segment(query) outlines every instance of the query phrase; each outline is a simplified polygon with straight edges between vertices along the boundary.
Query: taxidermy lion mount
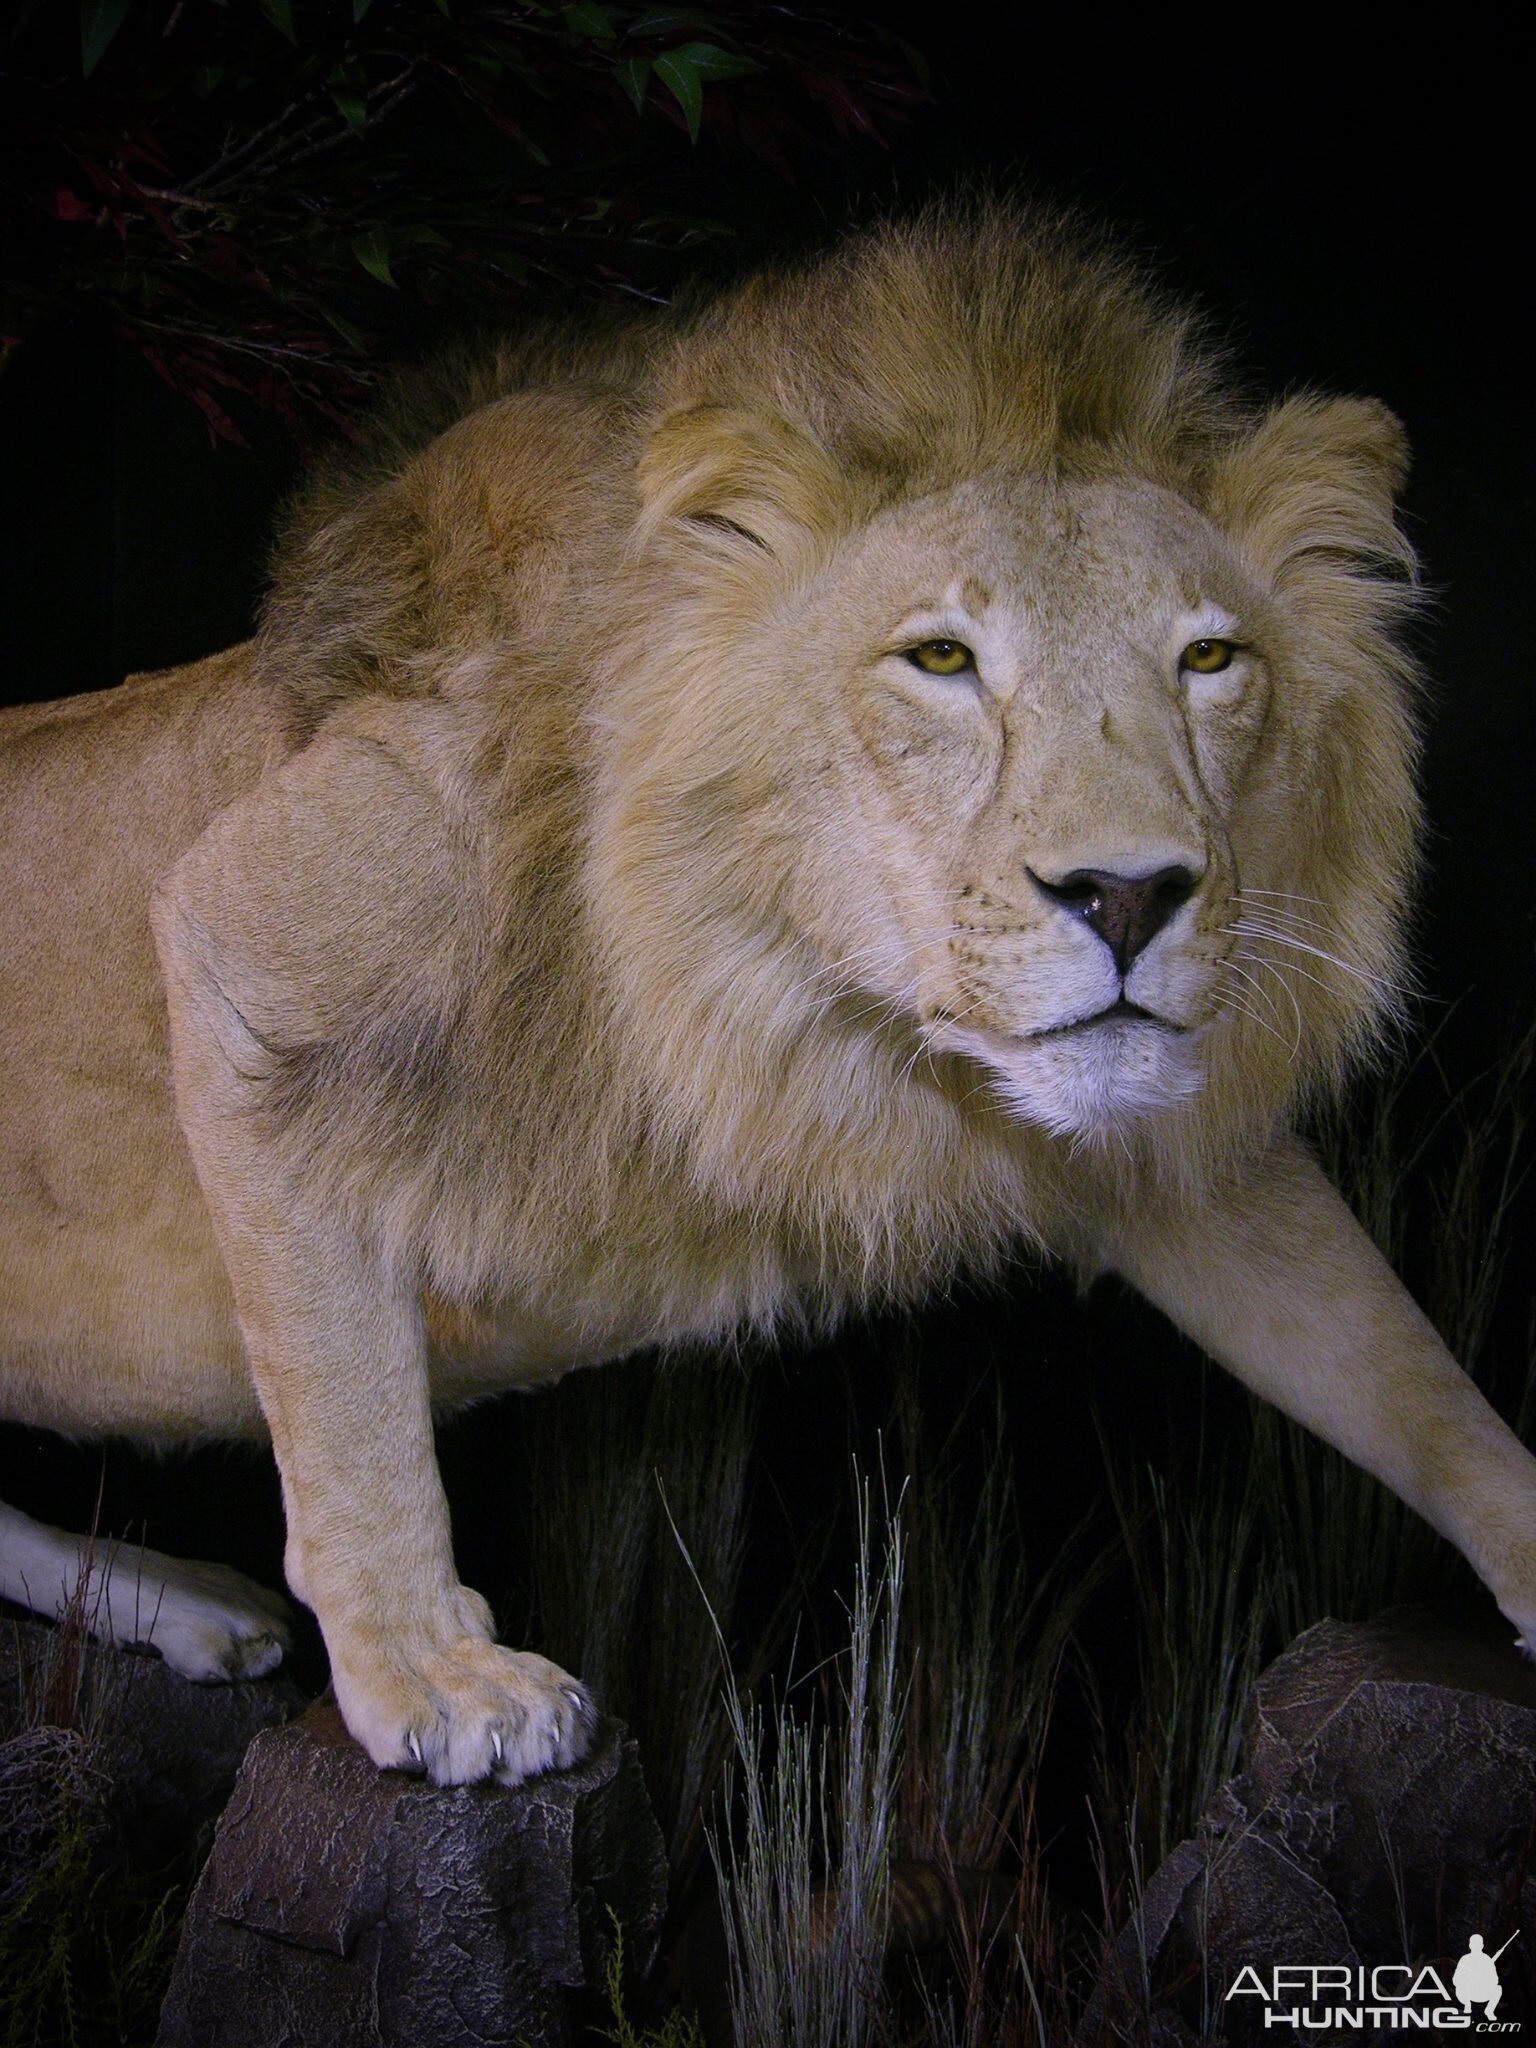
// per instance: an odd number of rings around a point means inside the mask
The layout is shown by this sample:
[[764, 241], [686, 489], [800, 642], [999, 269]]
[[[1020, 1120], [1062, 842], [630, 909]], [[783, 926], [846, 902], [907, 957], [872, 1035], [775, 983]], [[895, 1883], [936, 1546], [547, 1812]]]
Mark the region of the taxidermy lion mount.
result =
[[[1391, 516], [1404, 437], [1379, 404], [1305, 396], [1250, 410], [1189, 322], [1092, 240], [1028, 212], [939, 210], [682, 313], [543, 334], [441, 380], [311, 488], [292, 516], [254, 643], [102, 695], [11, 712], [3, 725], [0, 1408], [29, 1424], [168, 1440], [269, 1432], [283, 1478], [289, 1585], [319, 1616], [345, 1721], [379, 1764], [510, 1782], [581, 1755], [593, 1710], [579, 1683], [538, 1656], [497, 1646], [485, 1601], [459, 1583], [432, 1442], [432, 1411], [632, 1352], [913, 1298], [1021, 1243], [1130, 1280], [1236, 1374], [1379, 1476], [1464, 1550], [1528, 1645], [1536, 1641], [1536, 1463], [1478, 1395], [1290, 1130], [1295, 1111], [1369, 1045], [1393, 990], [1417, 829], [1411, 668], [1397, 641], [1412, 557]], [[281, 1603], [228, 1573], [156, 1559], [97, 1571], [102, 1629], [152, 1638], [193, 1677], [263, 1671], [281, 1654]], [[8, 1512], [3, 1590], [48, 1610], [80, 1569], [79, 1542]]]

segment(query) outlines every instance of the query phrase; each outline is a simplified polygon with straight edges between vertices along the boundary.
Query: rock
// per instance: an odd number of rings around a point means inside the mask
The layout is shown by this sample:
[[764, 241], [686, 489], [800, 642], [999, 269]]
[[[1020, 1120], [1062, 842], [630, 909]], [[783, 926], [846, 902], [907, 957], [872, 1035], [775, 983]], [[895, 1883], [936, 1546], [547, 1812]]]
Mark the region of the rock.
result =
[[591, 1756], [575, 1770], [539, 1777], [513, 1790], [487, 1785], [445, 1789], [373, 1765], [348, 1735], [328, 1700], [288, 1727], [254, 1740], [186, 1916], [172, 1983], [162, 2011], [158, 2048], [457, 2048], [561, 2048], [577, 2039], [573, 1993], [601, 1983], [616, 1913], [623, 1930], [627, 1961], [644, 1970], [654, 1953], [666, 1900], [665, 1858], [632, 1741], [616, 1722], [601, 1723]]
[[0, 1625], [0, 1741], [17, 1741], [28, 1731], [45, 1728], [76, 1730], [91, 1772], [107, 1832], [138, 1868], [193, 1874], [204, 1859], [217, 1817], [227, 1801], [251, 1736], [292, 1719], [306, 1704], [299, 1689], [283, 1677], [213, 1686], [197, 1685], [173, 1672], [155, 1654], [119, 1649], [11, 1608]]
[[[1434, 2012], [1474, 1931], [1484, 1936], [1489, 1954], [1522, 1929], [1498, 1966], [1506, 1994], [1497, 2019], [1536, 2020], [1536, 1675], [1505, 1640], [1462, 1631], [1414, 1610], [1398, 1610], [1368, 1625], [1320, 1624], [1302, 1635], [1259, 1679], [1251, 1706], [1242, 1773], [1221, 1790], [1196, 1831], [1153, 1875], [1135, 1921], [1120, 1935], [1077, 2035], [1077, 2048], [1157, 2038], [1203, 2044], [1355, 2038], [1353, 2019], [1319, 2027], [1319, 2011], [1384, 2001], [1426, 2011], [1434, 2032]], [[1346, 1990], [1299, 1979], [1264, 2017], [1275, 1969], [1315, 1966], [1367, 1972]], [[1277, 2020], [1298, 2003], [1314, 2016], [1301, 2034]], [[1374, 1980], [1373, 1967], [1414, 1965]]]

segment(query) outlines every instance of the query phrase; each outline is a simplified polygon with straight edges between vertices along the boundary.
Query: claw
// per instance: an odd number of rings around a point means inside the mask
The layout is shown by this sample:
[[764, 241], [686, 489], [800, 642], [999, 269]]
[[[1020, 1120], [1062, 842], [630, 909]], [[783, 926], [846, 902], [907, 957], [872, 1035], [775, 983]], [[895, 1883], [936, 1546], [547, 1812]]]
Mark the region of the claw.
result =
[[491, 1739], [495, 1761], [498, 1767], [502, 1764], [504, 1752], [502, 1736], [498, 1730], [492, 1730]]
[[418, 1739], [414, 1732], [408, 1732], [406, 1738], [406, 1746], [413, 1761], [419, 1768], [423, 1763], [423, 1753]]

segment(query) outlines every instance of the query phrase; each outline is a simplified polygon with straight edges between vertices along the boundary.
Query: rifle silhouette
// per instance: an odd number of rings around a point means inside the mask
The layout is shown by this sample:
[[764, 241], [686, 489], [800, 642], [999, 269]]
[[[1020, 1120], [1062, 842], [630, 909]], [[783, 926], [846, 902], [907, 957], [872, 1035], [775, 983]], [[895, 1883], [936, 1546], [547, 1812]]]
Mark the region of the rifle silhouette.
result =
[[1496, 1963], [1498, 1959], [1518, 1936], [1521, 1930], [1517, 1929], [1515, 1934], [1508, 1938], [1505, 1942], [1489, 1961]]

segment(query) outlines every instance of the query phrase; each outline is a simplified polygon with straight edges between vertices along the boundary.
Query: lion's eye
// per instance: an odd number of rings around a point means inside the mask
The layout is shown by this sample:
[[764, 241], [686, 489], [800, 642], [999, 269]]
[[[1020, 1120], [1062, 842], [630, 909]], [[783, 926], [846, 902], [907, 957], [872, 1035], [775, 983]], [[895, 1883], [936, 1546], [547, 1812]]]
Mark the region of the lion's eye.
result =
[[966, 644], [939, 637], [906, 650], [906, 658], [927, 674], [946, 677], [957, 675], [975, 668], [975, 659], [972, 651]]
[[1180, 657], [1180, 669], [1204, 675], [1219, 673], [1230, 665], [1236, 651], [1234, 643], [1220, 638], [1202, 638], [1187, 644]]

